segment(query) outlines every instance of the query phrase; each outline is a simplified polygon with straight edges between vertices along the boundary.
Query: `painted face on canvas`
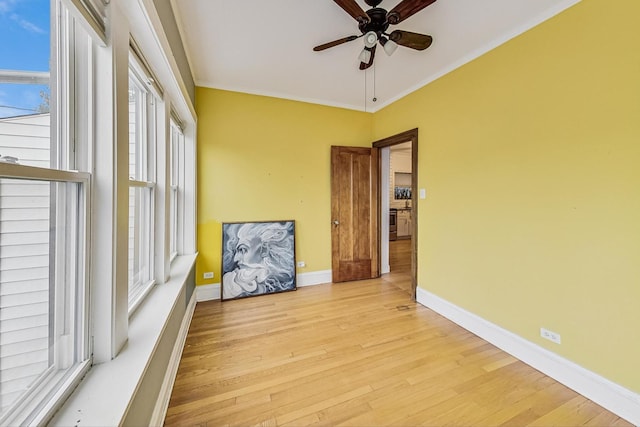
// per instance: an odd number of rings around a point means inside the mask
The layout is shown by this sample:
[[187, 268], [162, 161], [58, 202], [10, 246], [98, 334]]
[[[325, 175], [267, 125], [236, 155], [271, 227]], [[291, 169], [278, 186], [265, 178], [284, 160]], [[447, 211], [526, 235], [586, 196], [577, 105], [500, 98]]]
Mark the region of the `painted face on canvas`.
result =
[[262, 240], [258, 237], [254, 237], [247, 239], [241, 239], [238, 243], [235, 251], [234, 260], [240, 268], [247, 267], [254, 267], [262, 263], [262, 254], [261, 256]]

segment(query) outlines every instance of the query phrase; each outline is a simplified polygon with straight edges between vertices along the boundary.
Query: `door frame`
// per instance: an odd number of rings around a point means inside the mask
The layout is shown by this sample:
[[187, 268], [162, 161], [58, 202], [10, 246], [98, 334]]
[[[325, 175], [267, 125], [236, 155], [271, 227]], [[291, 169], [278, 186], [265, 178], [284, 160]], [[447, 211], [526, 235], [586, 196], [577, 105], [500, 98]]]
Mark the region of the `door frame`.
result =
[[[379, 149], [407, 142], [411, 142], [412, 179], [411, 184], [412, 190], [411, 201], [413, 220], [411, 226], [411, 276], [412, 298], [416, 301], [417, 283], [418, 221], [418, 144], [418, 127], [410, 130], [373, 142], [372, 147]], [[381, 224], [381, 192], [378, 192], [378, 224]], [[381, 168], [381, 160], [379, 157], [378, 162], [378, 167]], [[379, 244], [381, 244], [383, 236], [379, 236]], [[381, 176], [381, 169], [377, 175]], [[379, 188], [383, 188], [381, 182]], [[381, 149], [378, 155], [381, 156]]]

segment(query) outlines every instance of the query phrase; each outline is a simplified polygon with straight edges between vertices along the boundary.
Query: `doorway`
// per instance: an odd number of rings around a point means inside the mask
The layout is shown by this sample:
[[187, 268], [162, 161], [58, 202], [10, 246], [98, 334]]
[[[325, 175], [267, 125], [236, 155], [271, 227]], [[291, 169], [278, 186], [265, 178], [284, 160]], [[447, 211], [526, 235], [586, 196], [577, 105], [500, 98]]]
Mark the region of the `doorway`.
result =
[[414, 129], [391, 137], [374, 142], [372, 147], [379, 148], [380, 182], [379, 200], [380, 212], [380, 251], [381, 273], [390, 275], [397, 284], [407, 290], [415, 300], [416, 295], [417, 277], [417, 173], [418, 130]]
[[413, 221], [411, 197], [412, 193], [411, 180], [412, 173], [411, 154], [411, 141], [388, 147], [389, 153], [389, 165], [381, 165], [381, 168], [389, 167], [389, 179], [387, 187], [389, 204], [389, 235], [388, 239], [389, 249], [389, 271], [395, 275], [402, 274], [410, 275], [411, 269], [411, 225]]

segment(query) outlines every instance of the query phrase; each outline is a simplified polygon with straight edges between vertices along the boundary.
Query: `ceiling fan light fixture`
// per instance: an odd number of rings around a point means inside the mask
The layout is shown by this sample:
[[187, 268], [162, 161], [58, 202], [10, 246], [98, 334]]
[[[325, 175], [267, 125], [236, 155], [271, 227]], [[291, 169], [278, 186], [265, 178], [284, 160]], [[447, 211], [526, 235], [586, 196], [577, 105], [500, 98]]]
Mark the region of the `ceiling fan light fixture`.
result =
[[385, 52], [388, 56], [390, 56], [395, 52], [398, 47], [397, 43], [391, 40], [385, 39], [387, 38], [382, 37], [380, 40], [381, 45], [382, 45]]
[[377, 33], [373, 31], [368, 31], [364, 36], [364, 41], [365, 47], [370, 49], [374, 47], [378, 41], [378, 37]]
[[369, 48], [365, 47], [360, 54], [358, 58], [362, 63], [369, 63], [369, 62], [371, 58], [371, 51]]

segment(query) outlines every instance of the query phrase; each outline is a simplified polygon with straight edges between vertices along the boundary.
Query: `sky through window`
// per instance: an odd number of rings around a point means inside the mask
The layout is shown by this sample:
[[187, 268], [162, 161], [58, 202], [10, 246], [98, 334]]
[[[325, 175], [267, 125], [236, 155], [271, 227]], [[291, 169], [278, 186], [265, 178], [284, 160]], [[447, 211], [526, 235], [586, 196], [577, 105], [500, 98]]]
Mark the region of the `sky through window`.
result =
[[48, 111], [49, 84], [33, 84], [15, 83], [16, 79], [25, 79], [29, 72], [50, 72], [50, 0], [0, 0], [0, 118], [30, 115]]

